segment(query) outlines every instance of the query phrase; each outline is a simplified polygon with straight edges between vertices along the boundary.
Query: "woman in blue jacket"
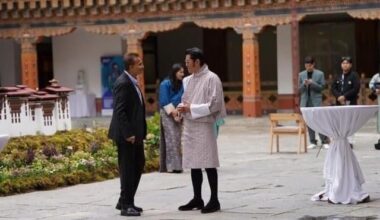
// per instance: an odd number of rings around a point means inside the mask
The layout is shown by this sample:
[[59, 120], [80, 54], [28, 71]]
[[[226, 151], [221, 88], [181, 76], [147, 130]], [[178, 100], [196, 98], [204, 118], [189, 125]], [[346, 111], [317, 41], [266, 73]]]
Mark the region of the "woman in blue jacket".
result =
[[184, 69], [182, 65], [177, 63], [172, 66], [171, 74], [160, 83], [159, 100], [160, 108], [161, 130], [160, 153], [160, 172], [165, 172], [182, 173], [182, 163], [181, 140], [181, 120], [178, 112], [176, 109], [177, 105], [181, 102], [181, 98], [183, 93], [183, 87], [182, 80], [184, 76]]

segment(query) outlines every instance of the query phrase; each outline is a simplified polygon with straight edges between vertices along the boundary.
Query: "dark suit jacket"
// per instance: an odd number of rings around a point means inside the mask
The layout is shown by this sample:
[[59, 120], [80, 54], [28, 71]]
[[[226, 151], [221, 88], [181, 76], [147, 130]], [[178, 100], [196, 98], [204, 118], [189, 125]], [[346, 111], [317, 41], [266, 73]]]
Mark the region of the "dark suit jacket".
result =
[[115, 82], [113, 90], [113, 113], [108, 135], [108, 137], [116, 142], [120, 142], [121, 137], [124, 140], [134, 135], [137, 144], [141, 143], [145, 138], [147, 131], [145, 116], [145, 106], [144, 101], [141, 103], [139, 96], [131, 79], [124, 73], [122, 73]]
[[[339, 74], [335, 79], [332, 85], [332, 92], [336, 99], [340, 96], [343, 95], [346, 99], [346, 100], [350, 101], [350, 105], [356, 105], [357, 103], [358, 94], [360, 89], [360, 81], [359, 77], [357, 73], [352, 71], [348, 73], [347, 73], [344, 78], [344, 82], [342, 84], [342, 74]], [[337, 105], [340, 105], [338, 101], [337, 100]]]

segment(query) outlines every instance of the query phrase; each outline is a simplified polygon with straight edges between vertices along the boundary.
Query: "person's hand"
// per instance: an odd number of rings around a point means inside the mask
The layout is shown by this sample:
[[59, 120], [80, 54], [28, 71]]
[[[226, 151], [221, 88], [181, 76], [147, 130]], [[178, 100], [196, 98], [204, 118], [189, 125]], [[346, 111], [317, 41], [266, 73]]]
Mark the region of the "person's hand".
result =
[[179, 123], [182, 121], [182, 116], [179, 114], [178, 116], [174, 117], [174, 120]]
[[311, 84], [312, 82], [312, 80], [310, 79], [305, 79], [304, 84], [307, 86]]
[[180, 103], [177, 107], [178, 112], [183, 113], [190, 112], [190, 104], [185, 102], [186, 103]]
[[376, 94], [380, 94], [380, 89], [377, 89], [375, 90]]
[[343, 96], [339, 96], [338, 99], [337, 99], [340, 104], [344, 105], [345, 103], [345, 97], [342, 95]]
[[177, 117], [179, 113], [177, 109], [174, 109], [170, 114], [173, 118]]
[[126, 141], [131, 143], [134, 144], [135, 142], [135, 136], [132, 136], [128, 138], [127, 137]]

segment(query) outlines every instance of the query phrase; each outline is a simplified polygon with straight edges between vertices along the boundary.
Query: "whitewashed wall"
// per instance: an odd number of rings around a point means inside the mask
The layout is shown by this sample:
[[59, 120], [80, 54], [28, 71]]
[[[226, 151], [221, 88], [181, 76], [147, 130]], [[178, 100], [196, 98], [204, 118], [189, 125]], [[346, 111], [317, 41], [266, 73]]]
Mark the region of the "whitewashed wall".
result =
[[53, 38], [53, 55], [54, 77], [58, 80], [60, 84], [74, 89], [77, 82], [77, 77], [78, 71], [83, 70], [85, 71], [87, 84], [89, 93], [94, 93], [97, 97], [101, 97], [101, 65], [100, 60], [102, 56], [117, 55], [122, 55], [122, 42], [121, 37], [117, 36], [92, 34], [79, 29], [70, 34]]
[[20, 56], [20, 45], [14, 41], [12, 40], [4, 39], [0, 39], [0, 85], [5, 86], [12, 86], [18, 84], [20, 84], [21, 75]]
[[291, 37], [291, 25], [282, 25], [277, 27], [277, 79], [282, 79], [278, 81], [278, 94], [293, 94], [292, 68]]

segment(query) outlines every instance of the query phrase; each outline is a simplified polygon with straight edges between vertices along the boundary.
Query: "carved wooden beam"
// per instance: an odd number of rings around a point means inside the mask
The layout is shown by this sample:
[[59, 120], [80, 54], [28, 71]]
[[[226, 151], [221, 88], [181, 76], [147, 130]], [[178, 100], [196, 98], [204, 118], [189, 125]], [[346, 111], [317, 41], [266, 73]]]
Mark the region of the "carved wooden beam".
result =
[[43, 37], [50, 37], [59, 36], [71, 33], [75, 28], [73, 27], [69, 27], [49, 28], [38, 28], [22, 27], [24, 28], [10, 29], [0, 29], [0, 38], [10, 38], [17, 39], [30, 36]]
[[[203, 28], [219, 29], [230, 28], [234, 28], [238, 32], [240, 31], [237, 29], [244, 29], [248, 27], [252, 27], [261, 28], [265, 26], [275, 26], [280, 25], [287, 24], [291, 23], [292, 19], [292, 15], [286, 15], [282, 16], [260, 16], [239, 18], [227, 19], [213, 19], [195, 20], [194, 23], [199, 26]], [[297, 20], [299, 21], [303, 19], [305, 15], [298, 15]]]
[[[46, 17], [49, 17], [49, 22], [61, 20], [68, 21], [78, 21], [78, 19], [88, 20], [111, 19], [118, 19], [123, 17], [136, 18], [171, 16], [191, 15], [197, 12], [197, 14], [213, 14], [216, 12], [236, 12], [247, 11], [251, 12], [257, 9], [264, 9], [285, 8], [289, 6], [289, 0], [186, 0], [188, 1], [180, 0], [18, 0], [0, 0], [0, 23], [35, 23], [34, 18], [38, 19], [38, 22], [46, 22]], [[315, 0], [299, 0], [298, 3], [302, 7], [310, 4], [323, 4]], [[121, 15], [116, 18], [114, 13]], [[351, 2], [354, 0], [346, 0], [345, 1]]]
[[380, 10], [376, 9], [372, 9], [374, 10], [367, 10], [349, 11], [347, 12], [351, 17], [359, 19], [373, 20], [377, 20], [380, 19]]
[[125, 24], [105, 25], [99, 25], [83, 26], [84, 30], [88, 32], [99, 34], [104, 34], [108, 35], [117, 34], [121, 36], [122, 36], [129, 33], [141, 32], [145, 34], [145, 33], [154, 32], [154, 33], [167, 31], [176, 29], [180, 27], [182, 23], [183, 22], [177, 21], [173, 21], [175, 22], [170, 21], [172, 22], [159, 22], [141, 23], [133, 22]]

